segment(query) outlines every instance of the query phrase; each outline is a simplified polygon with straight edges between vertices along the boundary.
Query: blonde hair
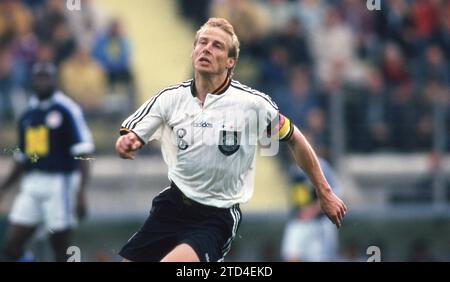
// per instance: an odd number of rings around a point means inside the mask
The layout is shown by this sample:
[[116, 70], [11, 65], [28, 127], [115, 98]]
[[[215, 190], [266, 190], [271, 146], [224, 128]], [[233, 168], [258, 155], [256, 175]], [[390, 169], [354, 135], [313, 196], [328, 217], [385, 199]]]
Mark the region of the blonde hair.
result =
[[223, 18], [209, 18], [207, 22], [201, 26], [199, 30], [197, 32], [195, 37], [194, 46], [196, 45], [199, 38], [201, 32], [206, 28], [211, 27], [215, 27], [219, 28], [231, 36], [232, 40], [232, 42], [229, 50], [228, 57], [234, 58], [237, 62], [239, 56], [240, 48], [240, 44], [237, 36], [232, 25], [225, 19]]

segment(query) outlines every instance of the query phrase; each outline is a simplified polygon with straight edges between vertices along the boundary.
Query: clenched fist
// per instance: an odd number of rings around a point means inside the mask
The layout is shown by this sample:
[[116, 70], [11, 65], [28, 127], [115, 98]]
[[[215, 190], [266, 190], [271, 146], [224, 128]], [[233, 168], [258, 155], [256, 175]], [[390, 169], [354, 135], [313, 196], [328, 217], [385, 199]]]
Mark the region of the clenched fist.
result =
[[129, 133], [118, 138], [115, 148], [116, 148], [116, 151], [121, 158], [128, 159], [134, 159], [134, 152], [141, 148], [143, 144], [139, 138], [135, 133], [131, 132], [129, 132]]

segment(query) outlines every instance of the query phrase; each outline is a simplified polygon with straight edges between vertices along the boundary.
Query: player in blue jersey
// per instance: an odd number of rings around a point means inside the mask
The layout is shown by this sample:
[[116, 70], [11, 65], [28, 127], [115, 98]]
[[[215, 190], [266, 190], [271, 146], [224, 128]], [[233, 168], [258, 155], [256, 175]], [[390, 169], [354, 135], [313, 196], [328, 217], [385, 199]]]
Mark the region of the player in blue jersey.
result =
[[0, 186], [0, 194], [21, 177], [20, 192], [16, 198], [9, 216], [10, 224], [4, 249], [2, 253], [2, 259], [8, 261], [17, 261], [24, 257], [24, 246], [34, 233], [40, 223], [44, 223], [49, 233], [49, 237], [56, 261], [66, 261], [66, 251], [70, 241], [71, 231], [76, 225], [78, 219], [84, 217], [86, 210], [85, 188], [89, 172], [88, 162], [81, 160], [94, 152], [94, 146], [91, 135], [79, 106], [57, 89], [55, 65], [47, 63], [38, 63], [33, 66], [32, 73], [32, 83], [34, 94], [31, 98], [28, 108], [19, 120], [18, 131], [19, 151], [15, 156], [15, 164], [9, 175]]
[[[304, 171], [293, 165], [289, 171], [290, 181], [290, 192], [291, 208], [288, 222], [286, 226], [282, 242], [281, 251], [281, 256], [284, 261], [294, 262], [303, 261], [317, 262], [324, 261], [333, 261], [337, 259], [337, 231], [320, 208], [320, 203], [315, 190], [314, 186]], [[333, 169], [327, 161], [319, 157], [319, 162], [326, 179], [335, 193], [339, 194], [338, 186]]]

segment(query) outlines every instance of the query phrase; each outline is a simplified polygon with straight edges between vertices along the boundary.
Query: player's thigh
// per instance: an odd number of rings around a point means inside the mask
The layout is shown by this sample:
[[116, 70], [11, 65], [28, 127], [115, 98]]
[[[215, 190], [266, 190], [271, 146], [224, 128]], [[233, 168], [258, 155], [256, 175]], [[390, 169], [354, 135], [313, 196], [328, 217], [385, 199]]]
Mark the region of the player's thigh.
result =
[[40, 199], [34, 196], [30, 192], [26, 190], [22, 190], [16, 197], [12, 206], [9, 216], [9, 220], [11, 224], [21, 226], [34, 226], [40, 223], [43, 217], [41, 203]]
[[162, 262], [200, 262], [200, 260], [197, 254], [193, 248], [189, 245], [185, 243], [183, 243], [177, 246], [164, 257], [161, 261]]
[[186, 228], [188, 229], [179, 235], [180, 243], [183, 243], [189, 246], [190, 248], [184, 248], [192, 255], [191, 249], [195, 252], [197, 258], [203, 262], [223, 261], [225, 257], [230, 250], [240, 224], [241, 213], [239, 207], [233, 207], [229, 209], [218, 210], [213, 213], [207, 214], [203, 220], [193, 223]]
[[77, 224], [76, 211], [76, 205], [77, 195], [79, 188], [79, 174], [64, 174], [54, 179], [49, 183], [47, 199], [43, 203], [43, 211], [45, 224], [50, 232], [59, 232], [65, 230], [74, 228]]

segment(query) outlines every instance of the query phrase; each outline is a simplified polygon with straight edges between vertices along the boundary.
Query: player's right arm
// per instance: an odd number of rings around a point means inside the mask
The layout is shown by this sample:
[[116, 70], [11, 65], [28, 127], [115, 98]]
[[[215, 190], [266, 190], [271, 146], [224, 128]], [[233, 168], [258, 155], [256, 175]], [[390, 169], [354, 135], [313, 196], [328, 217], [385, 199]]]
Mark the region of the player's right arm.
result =
[[115, 147], [117, 153], [121, 158], [128, 159], [134, 159], [134, 153], [145, 145], [151, 137], [166, 119], [168, 105], [170, 105], [168, 98], [167, 92], [162, 91], [157, 95], [147, 101], [134, 113], [123, 122], [120, 129], [121, 136], [117, 139]]
[[8, 189], [10, 187], [20, 178], [24, 171], [24, 166], [22, 163], [15, 161], [12, 169], [5, 180], [1, 183], [0, 188], [0, 199], [2, 194], [2, 193]]
[[13, 158], [14, 162], [11, 170], [4, 181], [0, 183], [0, 200], [4, 191], [11, 187], [15, 182], [17, 182], [24, 172], [25, 170], [25, 165], [27, 158], [25, 154], [24, 134], [23, 121], [24, 116], [22, 116], [19, 122], [19, 126], [17, 131], [18, 135], [18, 150], [13, 154]]

